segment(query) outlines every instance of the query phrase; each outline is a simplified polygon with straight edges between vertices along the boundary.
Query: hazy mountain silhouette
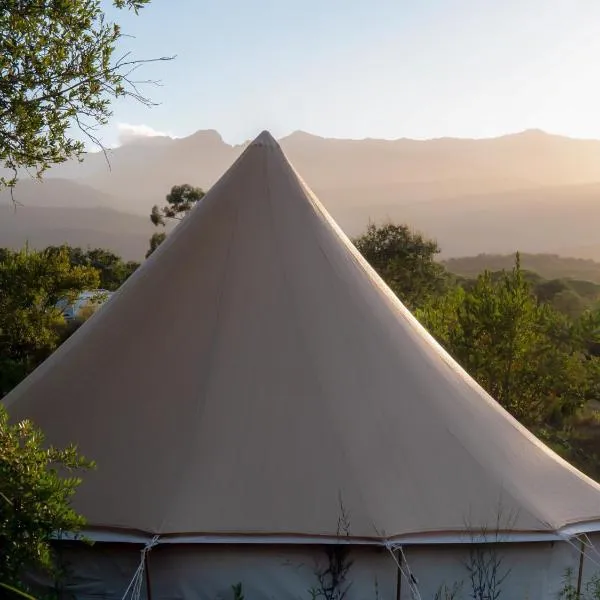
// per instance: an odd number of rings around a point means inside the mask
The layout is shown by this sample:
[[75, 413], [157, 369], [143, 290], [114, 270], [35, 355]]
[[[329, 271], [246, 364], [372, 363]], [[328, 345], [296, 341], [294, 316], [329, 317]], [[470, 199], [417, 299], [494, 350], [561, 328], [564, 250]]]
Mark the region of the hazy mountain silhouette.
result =
[[17, 185], [13, 191], [12, 198], [9, 191], [5, 189], [0, 192], [0, 205], [12, 205], [14, 199], [17, 205], [28, 206], [75, 208], [86, 208], [105, 207], [118, 208], [120, 200], [76, 180], [60, 178], [49, 178], [40, 180], [24, 178]]
[[[600, 141], [571, 139], [534, 130], [492, 139], [376, 140], [344, 140], [324, 138], [298, 131], [282, 139], [280, 144], [303, 177], [346, 231], [353, 236], [363, 230], [369, 220], [381, 221], [387, 218], [411, 224], [438, 239], [446, 257], [491, 252], [510, 252], [517, 248], [529, 252], [555, 252], [600, 258], [600, 241], [596, 231], [600, 210]], [[245, 145], [227, 145], [216, 131], [200, 131], [187, 138], [173, 139], [167, 137], [137, 138], [108, 152], [109, 168], [103, 153], [88, 154], [82, 164], [71, 161], [53, 168], [44, 184], [25, 181], [16, 189], [18, 200], [27, 207], [47, 207], [46, 217], [52, 228], [39, 218], [28, 227], [24, 210], [18, 230], [28, 231], [31, 243], [57, 235], [58, 215], [65, 219], [60, 230], [66, 241], [91, 235], [89, 244], [126, 248], [128, 257], [141, 244], [117, 241], [118, 236], [149, 236], [153, 229], [147, 219], [152, 204], [161, 203], [172, 185], [186, 183], [209, 188], [241, 153]], [[11, 218], [4, 210], [0, 225], [0, 245], [19, 243], [14, 231], [9, 237]], [[90, 229], [91, 215], [100, 207], [114, 209], [98, 213], [100, 226]], [[62, 207], [52, 219], [50, 207]], [[65, 218], [65, 206], [73, 209], [69, 219]], [[8, 201], [0, 195], [0, 203]]]
[[20, 206], [15, 210], [9, 205], [0, 205], [0, 247], [22, 248], [27, 244], [33, 248], [41, 249], [51, 245], [60, 245], [66, 243], [84, 248], [102, 247], [113, 250], [127, 260], [138, 260], [143, 257], [148, 247], [148, 240], [152, 232], [150, 221], [141, 216], [118, 212], [107, 208], [79, 208]]

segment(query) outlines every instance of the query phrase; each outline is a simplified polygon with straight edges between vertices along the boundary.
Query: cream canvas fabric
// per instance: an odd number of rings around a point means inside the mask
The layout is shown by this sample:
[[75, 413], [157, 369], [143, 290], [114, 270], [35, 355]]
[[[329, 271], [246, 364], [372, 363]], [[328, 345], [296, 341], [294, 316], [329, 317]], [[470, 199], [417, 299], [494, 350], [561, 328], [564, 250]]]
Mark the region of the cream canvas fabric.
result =
[[600, 487], [556, 456], [515, 421], [434, 342], [359, 255], [291, 167], [276, 141], [266, 132], [258, 137], [159, 249], [90, 321], [4, 400], [13, 419], [32, 418], [55, 444], [77, 443], [84, 454], [97, 462], [98, 470], [86, 476], [75, 503], [94, 529], [192, 537], [292, 538], [297, 541], [336, 534], [341, 513], [347, 517], [355, 541], [460, 535], [494, 525], [501, 513], [500, 527], [525, 537], [574, 525], [592, 529], [600, 518]]

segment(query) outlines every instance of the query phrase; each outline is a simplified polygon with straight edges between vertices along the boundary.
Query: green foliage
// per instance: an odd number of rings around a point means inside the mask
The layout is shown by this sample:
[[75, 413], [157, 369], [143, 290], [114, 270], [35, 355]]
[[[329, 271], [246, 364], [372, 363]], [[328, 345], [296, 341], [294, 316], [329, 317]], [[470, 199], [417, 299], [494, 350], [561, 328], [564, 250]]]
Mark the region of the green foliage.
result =
[[112, 291], [116, 291], [129, 277], [139, 266], [139, 263], [132, 261], [123, 262], [122, 258], [110, 251], [101, 248], [91, 249], [85, 251], [78, 247], [70, 247], [65, 245], [58, 247], [50, 247], [46, 249], [48, 252], [59, 253], [65, 250], [68, 252], [70, 262], [74, 266], [81, 266], [96, 269], [99, 275], [99, 287], [105, 290]]
[[243, 590], [243, 584], [240, 582], [237, 583], [232, 585], [233, 596], [233, 600], [244, 600], [245, 596]]
[[[205, 193], [201, 188], [192, 186], [187, 184], [173, 186], [170, 192], [166, 197], [167, 204], [163, 207], [153, 206], [150, 216], [151, 222], [156, 226], [166, 226], [166, 219], [179, 221], [183, 219], [195, 205], [198, 202], [204, 197]], [[166, 238], [166, 234], [164, 232], [153, 234], [150, 240], [150, 247], [146, 254], [146, 258], [151, 255]]]
[[[71, 135], [74, 127], [95, 143], [100, 144], [93, 132], [97, 126], [106, 124], [111, 114], [111, 103], [116, 98], [129, 96], [146, 104], [151, 104], [139, 92], [130, 78], [131, 73], [141, 61], [130, 60], [128, 55], [115, 60], [115, 48], [123, 35], [118, 25], [106, 20], [101, 0], [0, 0], [0, 162], [14, 174], [11, 178], [0, 177], [0, 187], [16, 183], [19, 169], [32, 169], [39, 177], [53, 164], [60, 163], [71, 157], [80, 157], [84, 150], [84, 143]], [[136, 12], [150, 0], [116, 0], [112, 3], [118, 8], [129, 8]]]
[[155, 233], [151, 236], [149, 244], [149, 248], [145, 256], [147, 258], [157, 249], [159, 245], [163, 243], [166, 238], [166, 233], [162, 232], [158, 233]]
[[18, 598], [28, 600], [36, 600], [36, 598], [19, 589], [4, 583], [0, 582], [0, 589], [13, 594], [15, 598]]
[[[561, 312], [571, 317], [577, 317], [587, 310], [595, 308], [600, 299], [600, 284], [589, 281], [566, 278], [556, 279], [545, 279], [536, 273], [522, 269], [522, 276], [530, 284], [532, 293], [541, 302], [549, 305]], [[465, 278], [459, 275], [457, 279], [462, 287], [470, 290], [477, 281], [470, 278]], [[495, 281], [503, 276], [504, 271], [489, 271], [491, 279]]]
[[63, 338], [65, 323], [60, 311], [55, 307], [61, 298], [73, 299], [84, 290], [98, 288], [99, 282], [97, 269], [87, 266], [73, 266], [67, 249], [51, 249], [43, 251], [30, 251], [26, 249], [18, 252], [3, 249], [0, 253], [0, 398], [4, 395], [41, 362], [54, 351]]
[[517, 255], [516, 266], [509, 272], [493, 273], [485, 272], [472, 282], [462, 282], [461, 286], [451, 289], [443, 296], [432, 299], [415, 311], [416, 316], [432, 334], [469, 373], [514, 416], [551, 447], [592, 477], [600, 475], [600, 429], [589, 407], [600, 399], [600, 311], [586, 311], [574, 318], [539, 300], [533, 290], [531, 280], [522, 269]]
[[148, 4], [149, 4], [150, 0], [114, 0], [113, 5], [120, 9], [126, 8], [132, 9], [137, 14], [141, 8]]
[[586, 584], [585, 588], [586, 592], [586, 598], [589, 600], [600, 600], [600, 574], [595, 573]]
[[463, 582], [456, 582], [450, 587], [445, 584], [439, 587], [434, 596], [434, 600], [459, 600], [463, 586]]
[[41, 569], [51, 575], [56, 576], [51, 543], [53, 536], [66, 532], [76, 534], [84, 524], [84, 519], [75, 512], [71, 506], [72, 497], [80, 482], [74, 473], [93, 467], [93, 463], [80, 456], [74, 446], [63, 449], [45, 447], [43, 434], [28, 421], [10, 425], [6, 410], [0, 404], [0, 582], [22, 589], [21, 576], [25, 568]]
[[435, 299], [415, 312], [418, 318], [454, 357], [483, 387], [521, 422], [540, 433], [550, 428], [562, 428], [569, 425], [587, 401], [598, 398], [598, 386], [600, 367], [598, 359], [590, 355], [589, 348], [595, 340], [599, 322], [599, 315], [588, 313], [574, 322], [548, 305], [540, 303], [533, 294], [530, 285], [525, 279], [517, 257], [517, 263], [512, 271], [495, 278], [488, 272], [483, 273], [469, 290], [452, 290], [444, 297]]
[[[574, 582], [573, 571], [571, 568], [567, 568], [563, 577], [563, 586], [558, 594], [558, 600], [585, 600], [585, 596], [580, 592], [578, 592], [577, 588]], [[593, 596], [592, 597], [588, 600], [592, 600]]]
[[426, 302], [413, 312], [418, 319], [439, 342], [447, 349], [451, 352], [451, 339], [459, 326], [459, 310], [464, 304], [468, 292], [460, 286], [456, 286], [449, 289], [445, 294], [433, 297]]
[[364, 234], [354, 240], [354, 244], [363, 256], [398, 296], [408, 308], [413, 309], [421, 305], [424, 301], [441, 293], [447, 287], [447, 275], [444, 267], [434, 260], [440, 249], [435, 241], [426, 239], [419, 233], [411, 231], [408, 226], [389, 223], [381, 226], [370, 224]]
[[[475, 379], [514, 416], [554, 449], [593, 477], [600, 477], [600, 426], [591, 407], [595, 401], [600, 408], [600, 310], [594, 309], [600, 294], [600, 285], [589, 281], [577, 281], [569, 278], [546, 280], [536, 273], [522, 269], [519, 254], [511, 271], [485, 271], [473, 279], [453, 275], [433, 261], [438, 250], [437, 244], [411, 232], [407, 226], [388, 224], [382, 227], [371, 226], [354, 242], [361, 253], [431, 333], [466, 370]], [[459, 259], [445, 263], [452, 268], [462, 264], [473, 268], [491, 257], [483, 255], [474, 259]], [[566, 268], [558, 257], [527, 255], [528, 260], [549, 261], [556, 268]], [[600, 267], [592, 261], [569, 260], [565, 263], [578, 265], [581, 270]], [[463, 267], [462, 273], [473, 274]]]
[[150, 218], [152, 223], [156, 226], [166, 226], [165, 218], [170, 219], [181, 220], [205, 194], [201, 188], [196, 187], [186, 184], [173, 186], [170, 193], [166, 197], [167, 204], [161, 208], [156, 205], [153, 207]]

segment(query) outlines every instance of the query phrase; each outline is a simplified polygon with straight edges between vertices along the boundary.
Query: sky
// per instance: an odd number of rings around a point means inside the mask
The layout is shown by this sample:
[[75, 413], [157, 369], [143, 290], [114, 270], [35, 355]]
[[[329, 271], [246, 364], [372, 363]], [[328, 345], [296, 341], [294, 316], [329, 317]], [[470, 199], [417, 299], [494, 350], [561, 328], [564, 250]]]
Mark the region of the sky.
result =
[[600, 0], [155, 0], [137, 16], [111, 8], [109, 0], [104, 0], [109, 18], [118, 21], [127, 35], [118, 49], [140, 59], [177, 55], [173, 61], [147, 64], [136, 75], [141, 79], [161, 80], [161, 87], [145, 86], [143, 91], [159, 105], [148, 109], [131, 99], [117, 101], [111, 122], [100, 134], [105, 145], [117, 145], [133, 135], [167, 134], [179, 138], [201, 129], [216, 129], [228, 143], [241, 143], [267, 128], [278, 138], [299, 130], [326, 137], [349, 138], [380, 138], [493, 137], [532, 128], [574, 137], [600, 138]]

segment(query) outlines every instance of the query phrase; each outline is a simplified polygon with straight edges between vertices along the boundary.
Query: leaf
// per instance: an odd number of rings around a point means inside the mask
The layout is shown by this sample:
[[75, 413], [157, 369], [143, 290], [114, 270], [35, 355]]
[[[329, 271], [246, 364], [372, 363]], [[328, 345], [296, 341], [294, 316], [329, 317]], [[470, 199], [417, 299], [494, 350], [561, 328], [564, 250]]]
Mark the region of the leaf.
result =
[[13, 593], [17, 596], [24, 598], [27, 600], [37, 600], [36, 598], [29, 594], [25, 592], [7, 584], [0, 582], [0, 587]]
[[[4, 166], [10, 174], [0, 178], [0, 187], [14, 186], [23, 170], [29, 170], [40, 179], [51, 165], [62, 163], [70, 158], [80, 158], [86, 148], [81, 138], [103, 148], [95, 132], [97, 127], [106, 123], [112, 114], [111, 103], [118, 97], [127, 96], [148, 106], [154, 104], [141, 93], [136, 82], [129, 78], [134, 68], [152, 60], [138, 61], [128, 57], [115, 57], [115, 51], [123, 35], [119, 27], [106, 18], [101, 0], [59, 0], [51, 2], [18, 2], [19, 10], [10, 9], [12, 2], [0, 9], [0, 166]], [[116, 8], [128, 8], [137, 13], [150, 0], [114, 0]], [[171, 60], [164, 57], [154, 60]]]

